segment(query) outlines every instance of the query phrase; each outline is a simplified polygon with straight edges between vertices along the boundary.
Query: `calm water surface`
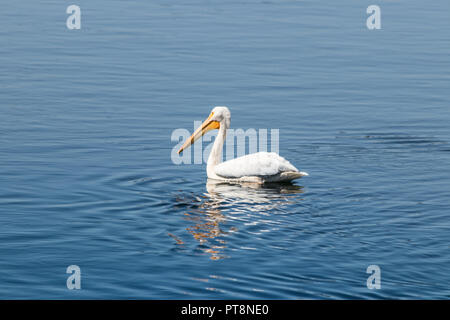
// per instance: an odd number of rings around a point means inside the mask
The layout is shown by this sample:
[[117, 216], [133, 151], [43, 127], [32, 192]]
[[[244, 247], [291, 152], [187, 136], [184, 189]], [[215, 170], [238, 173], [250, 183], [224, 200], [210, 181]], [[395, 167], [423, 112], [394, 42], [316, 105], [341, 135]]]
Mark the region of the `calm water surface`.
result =
[[[247, 1], [246, 5], [235, 1], [78, 1], [82, 11], [82, 30], [68, 30], [65, 25], [67, 3], [51, 0], [2, 3], [0, 36], [0, 298], [128, 298], [205, 299], [404, 298], [450, 298], [450, 57], [449, 1], [381, 1], [382, 30], [370, 31], [365, 27], [367, 1]], [[207, 183], [205, 165], [176, 165], [171, 162], [172, 131], [177, 128], [193, 129], [193, 120], [203, 120], [214, 105], [227, 105], [232, 111], [232, 128], [280, 128], [280, 154], [311, 175], [292, 184], [260, 188]], [[74, 263], [82, 269], [82, 290], [67, 290], [65, 269]], [[381, 266], [382, 289], [368, 290], [366, 267], [372, 264]]]

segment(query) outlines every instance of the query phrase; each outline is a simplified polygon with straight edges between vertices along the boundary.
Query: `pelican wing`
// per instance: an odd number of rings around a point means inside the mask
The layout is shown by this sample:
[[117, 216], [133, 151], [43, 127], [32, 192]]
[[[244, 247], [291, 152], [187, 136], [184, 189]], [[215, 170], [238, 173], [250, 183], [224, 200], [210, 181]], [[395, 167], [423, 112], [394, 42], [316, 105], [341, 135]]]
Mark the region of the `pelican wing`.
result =
[[299, 170], [293, 166], [290, 162], [277, 154], [272, 152], [260, 152], [258, 153], [250, 154], [218, 164], [214, 169], [217, 175], [227, 178], [239, 178], [247, 176], [274, 176], [286, 172], [299, 172]]

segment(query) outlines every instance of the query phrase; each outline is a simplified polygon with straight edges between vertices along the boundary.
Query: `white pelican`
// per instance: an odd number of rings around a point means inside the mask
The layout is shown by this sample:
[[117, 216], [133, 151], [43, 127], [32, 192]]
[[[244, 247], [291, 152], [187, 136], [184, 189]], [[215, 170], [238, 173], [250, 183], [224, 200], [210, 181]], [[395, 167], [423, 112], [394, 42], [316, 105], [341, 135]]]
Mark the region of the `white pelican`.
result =
[[209, 179], [219, 180], [229, 182], [250, 182], [262, 184], [268, 182], [286, 182], [309, 175], [305, 172], [301, 172], [288, 161], [274, 152], [260, 152], [243, 156], [221, 163], [223, 145], [225, 140], [227, 130], [230, 126], [231, 115], [229, 109], [224, 106], [217, 106], [212, 111], [208, 118], [202, 124], [181, 147], [178, 151], [178, 154], [187, 148], [207, 132], [214, 129], [220, 129], [214, 143], [207, 162], [207, 175]]

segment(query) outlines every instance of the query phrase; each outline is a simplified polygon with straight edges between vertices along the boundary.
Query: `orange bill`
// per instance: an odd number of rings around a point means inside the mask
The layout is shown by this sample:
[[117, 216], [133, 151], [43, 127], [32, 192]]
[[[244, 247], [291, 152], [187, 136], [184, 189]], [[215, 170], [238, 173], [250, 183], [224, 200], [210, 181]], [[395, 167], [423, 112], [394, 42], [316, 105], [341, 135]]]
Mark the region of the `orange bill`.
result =
[[184, 150], [187, 148], [206, 133], [211, 130], [220, 128], [220, 122], [216, 121], [210, 120], [213, 116], [214, 113], [212, 112], [207, 119], [203, 122], [201, 126], [195, 130], [195, 131], [185, 142], [182, 146], [178, 151], [178, 155], [179, 154]]

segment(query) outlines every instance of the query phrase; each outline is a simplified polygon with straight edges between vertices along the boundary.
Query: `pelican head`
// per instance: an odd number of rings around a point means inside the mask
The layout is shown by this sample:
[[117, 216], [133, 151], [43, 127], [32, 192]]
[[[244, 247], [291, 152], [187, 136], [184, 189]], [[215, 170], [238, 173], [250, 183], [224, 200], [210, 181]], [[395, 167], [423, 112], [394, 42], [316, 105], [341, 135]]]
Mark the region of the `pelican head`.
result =
[[178, 151], [178, 155], [206, 133], [211, 130], [223, 128], [225, 130], [229, 128], [230, 124], [231, 114], [229, 110], [226, 106], [216, 106], [211, 112], [207, 119], [203, 122], [201, 126], [195, 130], [195, 131], [185, 142]]

